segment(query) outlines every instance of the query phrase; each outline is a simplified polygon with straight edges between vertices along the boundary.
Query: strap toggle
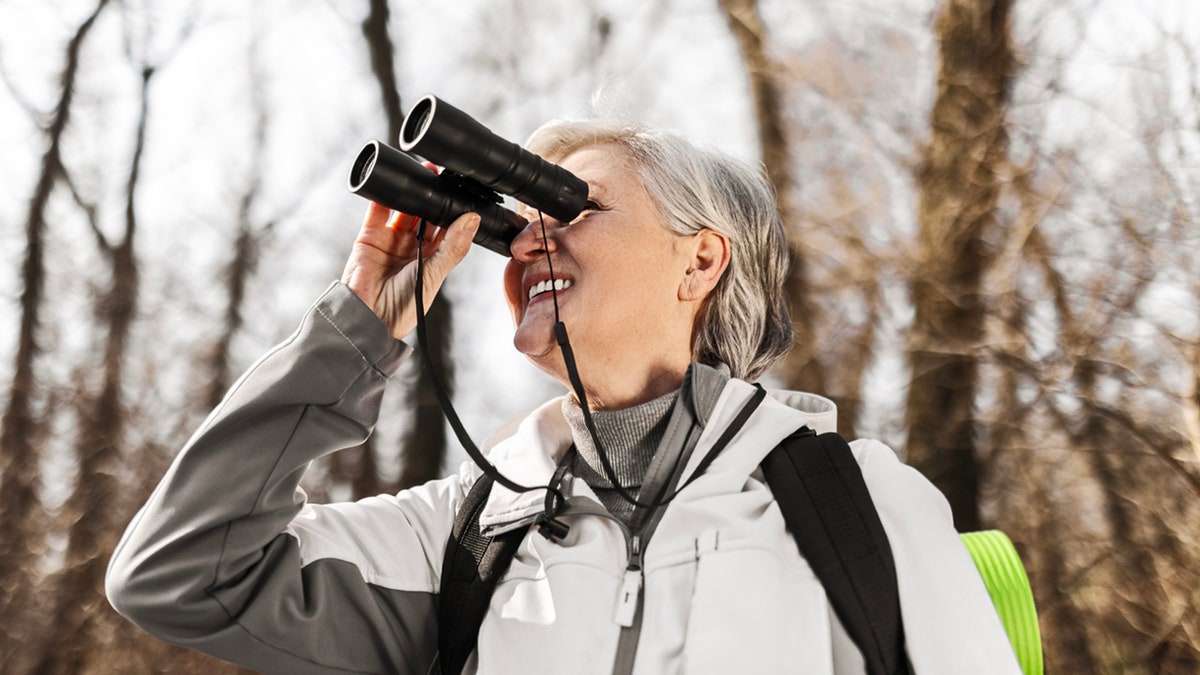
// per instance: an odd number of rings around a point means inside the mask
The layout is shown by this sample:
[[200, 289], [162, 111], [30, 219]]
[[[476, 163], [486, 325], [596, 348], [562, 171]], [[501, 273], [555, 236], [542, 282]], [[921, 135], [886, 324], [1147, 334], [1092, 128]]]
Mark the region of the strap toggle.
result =
[[551, 518], [541, 522], [538, 528], [538, 532], [549, 541], [553, 543], [558, 543], [569, 534], [570, 527], [556, 518]]

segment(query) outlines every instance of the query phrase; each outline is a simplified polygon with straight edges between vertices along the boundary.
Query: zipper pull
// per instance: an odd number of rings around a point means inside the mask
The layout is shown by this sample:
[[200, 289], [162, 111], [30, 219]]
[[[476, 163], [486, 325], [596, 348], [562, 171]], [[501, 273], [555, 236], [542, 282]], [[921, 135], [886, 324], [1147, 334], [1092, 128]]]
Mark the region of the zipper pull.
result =
[[630, 542], [630, 552], [627, 566], [619, 592], [614, 617], [614, 621], [619, 625], [626, 627], [633, 626], [643, 581], [641, 565], [641, 541], [639, 535], [634, 535]]
[[624, 627], [632, 627], [635, 616], [642, 584], [641, 569], [626, 569], [621, 586], [614, 617], [615, 622]]

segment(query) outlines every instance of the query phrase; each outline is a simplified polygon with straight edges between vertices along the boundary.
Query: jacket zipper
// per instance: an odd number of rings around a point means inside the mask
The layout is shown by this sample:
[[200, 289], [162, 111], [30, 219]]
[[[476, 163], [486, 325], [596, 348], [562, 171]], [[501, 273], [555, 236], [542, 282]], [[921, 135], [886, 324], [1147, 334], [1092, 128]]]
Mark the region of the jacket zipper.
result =
[[[653, 512], [649, 518], [641, 520], [642, 524], [636, 534], [623, 522], [614, 516], [598, 502], [591, 498], [578, 496], [569, 501], [561, 515], [593, 515], [606, 518], [617, 524], [625, 536], [627, 553], [626, 564], [614, 610], [614, 620], [620, 627], [618, 641], [613, 663], [613, 675], [631, 675], [638, 650], [643, 619], [644, 593], [644, 557], [649, 538], [656, 529], [657, 518]], [[635, 508], [635, 515], [641, 507]]]
[[618, 525], [625, 537], [627, 556], [627, 563], [614, 611], [614, 621], [621, 626], [613, 669], [614, 675], [627, 675], [631, 673], [641, 633], [644, 577], [644, 556], [646, 541], [640, 534], [633, 534], [629, 527], [592, 499], [577, 497], [569, 502], [562, 515], [593, 515], [609, 519]]
[[644, 575], [643, 566], [645, 544], [640, 535], [634, 535], [630, 542], [630, 553], [618, 604], [616, 620], [621, 627], [613, 663], [613, 675], [631, 675], [638, 650], [643, 617], [643, 598]]
[[[622, 644], [627, 638], [623, 636], [632, 630], [641, 632], [641, 617], [637, 610], [642, 605], [643, 566], [646, 561], [646, 543], [641, 533], [633, 534], [629, 527], [619, 520], [598, 502], [583, 497], [571, 500], [562, 515], [596, 515], [615, 522], [625, 536], [625, 572], [617, 599], [617, 606], [613, 613], [613, 619], [622, 629]], [[634, 640], [635, 648], [638, 641]]]
[[614, 618], [615, 622], [624, 628], [629, 628], [633, 626], [639, 604], [643, 582], [643, 560], [641, 534], [631, 536], [629, 543], [629, 553], [627, 565], [621, 587]]

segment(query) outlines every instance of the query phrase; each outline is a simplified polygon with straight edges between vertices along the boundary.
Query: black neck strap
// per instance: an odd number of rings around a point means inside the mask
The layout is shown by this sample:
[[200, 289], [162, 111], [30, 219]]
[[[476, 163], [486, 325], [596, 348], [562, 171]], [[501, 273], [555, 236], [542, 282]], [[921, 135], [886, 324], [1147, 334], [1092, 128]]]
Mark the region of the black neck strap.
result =
[[488, 476], [497, 483], [514, 492], [523, 493], [538, 490], [547, 490], [546, 510], [542, 522], [553, 521], [554, 517], [566, 502], [559, 488], [563, 472], [556, 471], [552, 481], [547, 486], [524, 486], [503, 475], [483, 454], [470, 437], [452, 405], [429, 355], [424, 307], [423, 286], [424, 256], [422, 248], [426, 224], [422, 218], [418, 223], [417, 234], [418, 247], [417, 258], [417, 274], [414, 291], [417, 313], [417, 336], [424, 369], [429, 378], [439, 404], [458, 440], [474, 463]]
[[[504, 476], [483, 454], [471, 439], [453, 407], [429, 355], [423, 296], [423, 245], [426, 223], [422, 218], [417, 227], [417, 274], [414, 291], [417, 314], [417, 337], [424, 369], [428, 376], [439, 404], [458, 440], [474, 463], [495, 482], [514, 492], [523, 493], [541, 489], [547, 492], [544, 512], [541, 521], [543, 534], [552, 539], [564, 537], [569, 528], [555, 518], [567, 502], [560, 489], [569, 462], [562, 462], [546, 486], [524, 486]], [[586, 426], [593, 440], [606, 477], [623, 499], [637, 507], [656, 508], [667, 504], [704, 472], [742, 428], [766, 396], [766, 392], [758, 383], [754, 384], [756, 390], [707, 453], [684, 485], [665, 498], [643, 503], [620, 484], [599, 438], [587, 401], [586, 393], [579, 375], [565, 325], [558, 318], [557, 300], [555, 296], [555, 315], [554, 333], [562, 354], [569, 379], [580, 404]], [[542, 222], [543, 238], [546, 233]]]

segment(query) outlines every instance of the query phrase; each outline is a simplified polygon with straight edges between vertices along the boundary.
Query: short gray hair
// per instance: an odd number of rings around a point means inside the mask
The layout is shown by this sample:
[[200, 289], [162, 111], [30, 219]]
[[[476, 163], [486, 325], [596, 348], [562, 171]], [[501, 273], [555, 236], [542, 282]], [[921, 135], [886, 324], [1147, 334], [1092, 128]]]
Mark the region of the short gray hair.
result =
[[623, 149], [636, 165], [641, 179], [668, 230], [687, 236], [709, 228], [727, 237], [732, 252], [729, 267], [708, 299], [693, 331], [692, 358], [707, 365], [728, 364], [732, 376], [753, 381], [792, 349], [793, 333], [786, 293], [789, 254], [772, 187], [762, 172], [715, 149], [701, 148], [678, 133], [611, 121], [551, 121], [533, 133], [525, 147], [550, 161], [559, 161], [577, 150], [598, 145], [612, 145]]

